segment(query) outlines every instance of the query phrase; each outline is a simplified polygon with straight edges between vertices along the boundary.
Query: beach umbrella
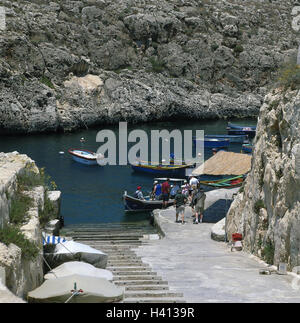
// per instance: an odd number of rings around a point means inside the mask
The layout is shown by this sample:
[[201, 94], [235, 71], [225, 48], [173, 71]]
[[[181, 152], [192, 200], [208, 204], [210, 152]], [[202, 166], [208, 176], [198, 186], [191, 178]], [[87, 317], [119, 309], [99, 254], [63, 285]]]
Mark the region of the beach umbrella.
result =
[[104, 303], [117, 302], [123, 300], [124, 291], [123, 289], [115, 286], [114, 284], [103, 278], [99, 278], [80, 275], [71, 275], [54, 279], [48, 279], [39, 287], [28, 293], [28, 302], [41, 303], [64, 303], [68, 302], [73, 303]]
[[60, 243], [56, 245], [54, 251], [50, 253], [44, 253], [45, 260], [52, 269], [66, 262], [73, 261], [82, 261], [93, 265], [98, 268], [106, 268], [107, 262], [107, 255], [101, 251], [84, 244], [73, 241], [65, 241], [67, 242]]
[[97, 268], [90, 264], [84, 262], [72, 261], [71, 262], [67, 262], [53, 269], [44, 276], [44, 279], [54, 279], [62, 277], [69, 276], [74, 274], [98, 278], [103, 278], [107, 280], [112, 281], [113, 279], [113, 273], [105, 269], [101, 269]]

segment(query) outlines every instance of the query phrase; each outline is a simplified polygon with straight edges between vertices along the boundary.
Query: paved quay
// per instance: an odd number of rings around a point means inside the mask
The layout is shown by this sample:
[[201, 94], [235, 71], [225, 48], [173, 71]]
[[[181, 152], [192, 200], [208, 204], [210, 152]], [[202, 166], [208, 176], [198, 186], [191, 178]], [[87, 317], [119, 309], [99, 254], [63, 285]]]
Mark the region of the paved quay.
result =
[[[259, 269], [266, 268], [264, 263], [260, 262], [250, 254], [243, 252], [232, 252], [229, 246], [223, 242], [218, 242], [211, 239], [211, 233], [212, 223], [208, 223], [210, 214], [204, 213], [204, 222], [197, 225], [192, 223], [191, 207], [186, 207], [185, 213], [186, 221], [183, 225], [175, 222], [175, 209], [172, 207], [166, 210], [155, 210], [155, 221], [165, 236], [159, 240], [154, 240], [150, 243], [134, 249], [137, 255], [164, 279], [169, 282], [169, 289], [183, 294], [185, 301], [189, 303], [218, 302], [300, 302], [300, 282], [295, 283], [295, 278], [290, 275], [279, 275], [275, 273], [268, 275], [259, 275]], [[220, 190], [207, 192], [206, 211], [227, 194], [228, 199], [236, 190]]]

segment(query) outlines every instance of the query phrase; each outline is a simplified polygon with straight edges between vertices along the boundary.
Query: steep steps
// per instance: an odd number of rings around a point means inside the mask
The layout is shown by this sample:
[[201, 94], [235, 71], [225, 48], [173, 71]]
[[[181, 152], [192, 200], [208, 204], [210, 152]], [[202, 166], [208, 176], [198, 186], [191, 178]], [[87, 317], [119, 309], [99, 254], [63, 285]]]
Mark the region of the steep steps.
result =
[[130, 224], [120, 224], [114, 223], [112, 224], [91, 224], [73, 225], [67, 226], [61, 231], [61, 235], [69, 236], [78, 242], [83, 243], [108, 254], [108, 258], [107, 269], [113, 273], [113, 281], [115, 285], [124, 288], [124, 303], [181, 303], [185, 302], [182, 293], [178, 293], [169, 289], [168, 282], [164, 280], [153, 271], [149, 265], [143, 262], [141, 258], [137, 256], [133, 249], [137, 248], [142, 245], [148, 244], [153, 234], [158, 239], [156, 230], [151, 226], [142, 226], [134, 223]]

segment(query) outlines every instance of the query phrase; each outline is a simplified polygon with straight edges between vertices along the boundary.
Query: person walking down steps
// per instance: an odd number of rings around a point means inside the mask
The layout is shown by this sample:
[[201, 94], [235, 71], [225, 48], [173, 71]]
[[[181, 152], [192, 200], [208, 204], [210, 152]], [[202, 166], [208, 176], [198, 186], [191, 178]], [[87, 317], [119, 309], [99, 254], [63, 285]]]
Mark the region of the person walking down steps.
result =
[[195, 213], [195, 219], [194, 224], [198, 224], [199, 222], [199, 216], [200, 218], [200, 223], [202, 223], [203, 219], [203, 215], [205, 203], [206, 195], [204, 192], [203, 188], [200, 188], [200, 187], [194, 191], [192, 199], [192, 208], [194, 209]]

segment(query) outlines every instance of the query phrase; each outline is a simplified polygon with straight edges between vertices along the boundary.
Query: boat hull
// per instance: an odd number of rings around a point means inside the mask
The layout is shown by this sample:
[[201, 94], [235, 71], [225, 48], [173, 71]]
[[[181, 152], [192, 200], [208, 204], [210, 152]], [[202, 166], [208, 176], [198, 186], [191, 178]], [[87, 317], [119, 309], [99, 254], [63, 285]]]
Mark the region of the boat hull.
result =
[[253, 138], [255, 136], [256, 132], [256, 126], [243, 126], [237, 125], [230, 123], [228, 123], [227, 132], [228, 130], [228, 135], [247, 135], [251, 138]]
[[248, 138], [248, 136], [244, 134], [238, 135], [228, 135], [224, 134], [226, 135], [205, 135], [205, 138], [214, 139], [226, 140], [225, 139], [229, 140], [230, 143], [244, 143]]
[[75, 156], [72, 156], [72, 159], [77, 162], [85, 165], [94, 166], [92, 165], [97, 165], [97, 160], [89, 160], [83, 159], [79, 157]]
[[248, 135], [250, 139], [251, 138], [255, 137], [256, 131], [254, 130], [240, 130], [228, 128], [227, 131], [229, 136], [230, 135]]
[[235, 130], [250, 131], [250, 130], [255, 131], [256, 131], [256, 126], [243, 126], [237, 125], [230, 123], [228, 123], [228, 128]]
[[187, 169], [192, 167], [192, 165], [184, 165], [181, 167], [177, 166], [171, 167], [173, 166], [166, 167], [146, 165], [131, 165], [133, 170], [136, 172], [140, 172], [161, 177], [167, 176], [174, 177], [185, 177], [186, 175], [186, 171]]
[[[123, 198], [125, 210], [127, 212], [150, 212], [156, 209], [162, 209], [163, 205], [163, 201], [162, 201], [140, 200], [126, 194], [124, 194]], [[174, 200], [169, 200], [167, 205], [168, 207], [174, 204]]]
[[250, 145], [243, 145], [242, 147], [242, 151], [246, 153], [252, 153], [253, 149], [254, 148]]
[[[225, 148], [229, 146], [230, 142], [228, 139], [223, 139], [209, 138], [205, 139], [204, 137], [204, 149], [217, 148]], [[194, 137], [193, 140], [193, 144], [196, 145], [196, 143], [203, 143], [203, 141], [202, 139], [198, 139]]]
[[228, 189], [241, 186], [242, 185], [244, 180], [244, 176], [242, 174], [241, 176], [237, 176], [229, 178], [218, 180], [211, 180], [201, 181], [200, 179], [200, 184], [206, 186], [212, 187], [217, 189], [218, 188], [228, 188]]
[[70, 155], [71, 155], [73, 160], [77, 162], [82, 164], [91, 166], [98, 165], [97, 160], [97, 158], [93, 152], [87, 150], [79, 149], [69, 149], [68, 151]]

